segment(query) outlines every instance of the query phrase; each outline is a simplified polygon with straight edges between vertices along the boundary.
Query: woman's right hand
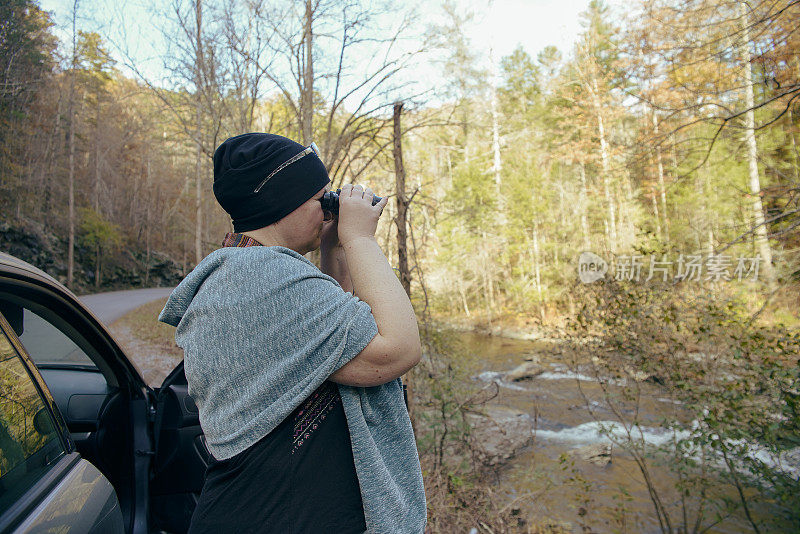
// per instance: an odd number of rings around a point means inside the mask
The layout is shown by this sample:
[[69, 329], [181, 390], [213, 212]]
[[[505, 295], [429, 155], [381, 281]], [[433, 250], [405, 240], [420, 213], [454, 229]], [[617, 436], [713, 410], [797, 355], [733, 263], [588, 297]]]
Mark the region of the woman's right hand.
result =
[[373, 192], [369, 187], [365, 188], [359, 185], [346, 184], [341, 187], [339, 198], [339, 207], [338, 230], [339, 240], [342, 245], [360, 238], [367, 238], [374, 239], [378, 221], [382, 211], [388, 201], [387, 197], [383, 197], [376, 205], [372, 206]]
[[379, 332], [359, 354], [331, 375], [330, 379], [336, 383], [358, 387], [370, 387], [382, 385], [406, 373], [421, 360], [421, 345], [415, 312], [407, 294], [375, 238], [378, 219], [387, 201], [386, 197], [372, 207], [373, 193], [371, 189], [347, 184], [343, 186], [339, 197], [339, 219], [338, 226], [339, 238], [345, 257], [354, 295], [369, 305]]

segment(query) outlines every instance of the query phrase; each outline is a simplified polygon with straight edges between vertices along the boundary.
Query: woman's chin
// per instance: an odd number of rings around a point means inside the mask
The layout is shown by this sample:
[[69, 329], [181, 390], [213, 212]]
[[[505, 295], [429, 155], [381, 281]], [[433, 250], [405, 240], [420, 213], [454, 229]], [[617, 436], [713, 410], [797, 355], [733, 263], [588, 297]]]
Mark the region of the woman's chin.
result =
[[313, 241], [314, 242], [309, 244], [309, 247], [308, 252], [319, 249], [321, 245], [321, 237], [319, 236]]

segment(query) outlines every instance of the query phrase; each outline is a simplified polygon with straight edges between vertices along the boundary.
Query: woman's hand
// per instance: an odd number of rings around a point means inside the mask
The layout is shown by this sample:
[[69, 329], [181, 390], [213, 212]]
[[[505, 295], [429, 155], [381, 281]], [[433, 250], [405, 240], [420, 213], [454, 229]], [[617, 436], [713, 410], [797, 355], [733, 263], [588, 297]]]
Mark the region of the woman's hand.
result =
[[353, 286], [344, 250], [339, 240], [338, 231], [338, 220], [335, 216], [332, 220], [324, 221], [322, 229], [320, 250], [321, 254], [320, 261], [320, 268], [322, 272], [331, 276], [336, 280], [345, 292], [353, 293]]
[[376, 229], [379, 218], [388, 201], [388, 197], [384, 197], [376, 205], [372, 206], [373, 193], [370, 187], [364, 188], [359, 185], [346, 184], [342, 186], [339, 198], [338, 239], [342, 244], [364, 237], [374, 239]]
[[346, 185], [342, 189], [339, 199], [338, 235], [348, 268], [354, 295], [369, 305], [378, 328], [378, 333], [360, 353], [330, 376], [331, 380], [340, 384], [368, 387], [381, 385], [402, 375], [417, 364], [421, 357], [421, 345], [415, 312], [405, 290], [382, 251], [375, 238], [378, 219], [387, 202], [386, 196], [376, 205], [372, 207], [373, 194], [371, 189], [358, 186]]

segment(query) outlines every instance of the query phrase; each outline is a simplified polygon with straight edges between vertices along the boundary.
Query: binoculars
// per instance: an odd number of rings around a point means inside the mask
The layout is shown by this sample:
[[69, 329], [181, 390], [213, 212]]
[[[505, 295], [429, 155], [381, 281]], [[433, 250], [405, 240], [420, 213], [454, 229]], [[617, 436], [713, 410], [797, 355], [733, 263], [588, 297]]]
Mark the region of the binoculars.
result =
[[[324, 194], [321, 201], [322, 209], [336, 215], [339, 213], [339, 196], [341, 192], [341, 188], [334, 191], [329, 191]], [[372, 204], [374, 206], [383, 199], [375, 195], [373, 195]]]

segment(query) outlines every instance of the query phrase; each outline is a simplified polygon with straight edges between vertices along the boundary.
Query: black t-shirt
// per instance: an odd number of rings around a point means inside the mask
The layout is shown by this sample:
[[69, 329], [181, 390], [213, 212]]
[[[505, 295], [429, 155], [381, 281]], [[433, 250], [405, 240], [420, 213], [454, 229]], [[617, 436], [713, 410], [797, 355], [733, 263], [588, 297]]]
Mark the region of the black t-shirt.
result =
[[223, 461], [212, 461], [207, 470], [205, 484], [189, 530], [190, 534], [263, 533], [298, 534], [332, 532], [344, 534], [365, 532], [366, 528], [360, 491], [354, 464], [348, 427], [337, 386], [330, 382], [326, 382], [268, 435], [242, 453]]

